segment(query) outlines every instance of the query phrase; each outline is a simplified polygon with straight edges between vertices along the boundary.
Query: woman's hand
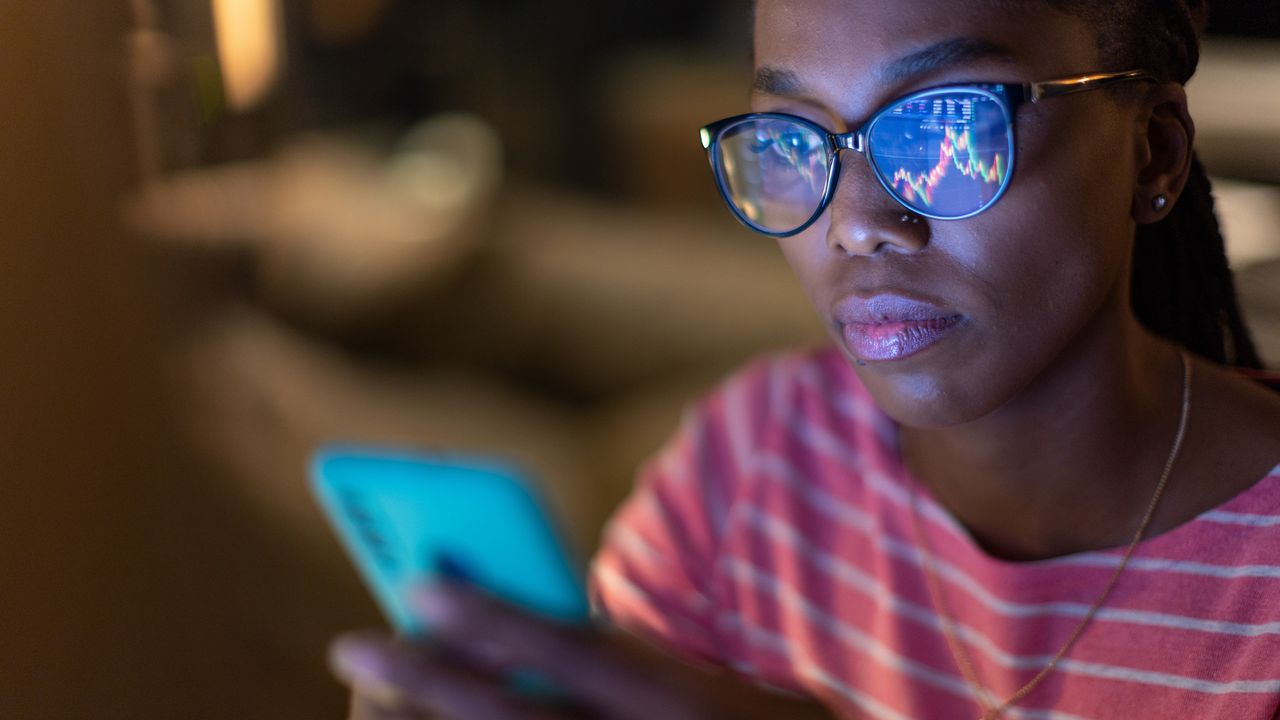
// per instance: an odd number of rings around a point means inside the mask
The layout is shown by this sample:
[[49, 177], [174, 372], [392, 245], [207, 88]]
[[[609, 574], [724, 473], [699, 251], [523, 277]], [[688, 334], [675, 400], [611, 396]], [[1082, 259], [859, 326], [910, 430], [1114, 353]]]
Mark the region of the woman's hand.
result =
[[[381, 720], [438, 717], [486, 720], [574, 718], [588, 717], [609, 720], [713, 720], [719, 718], [786, 718], [790, 720], [829, 720], [833, 716], [818, 703], [769, 691], [726, 672], [717, 672], [689, 665], [617, 633], [561, 626], [532, 616], [466, 587], [445, 583], [423, 590], [417, 597], [418, 608], [433, 630], [430, 645], [417, 645], [376, 634], [351, 634], [338, 639], [330, 650], [334, 672], [354, 690], [352, 720]], [[534, 672], [557, 687], [554, 700], [545, 693], [518, 694], [501, 677], [513, 669]]]

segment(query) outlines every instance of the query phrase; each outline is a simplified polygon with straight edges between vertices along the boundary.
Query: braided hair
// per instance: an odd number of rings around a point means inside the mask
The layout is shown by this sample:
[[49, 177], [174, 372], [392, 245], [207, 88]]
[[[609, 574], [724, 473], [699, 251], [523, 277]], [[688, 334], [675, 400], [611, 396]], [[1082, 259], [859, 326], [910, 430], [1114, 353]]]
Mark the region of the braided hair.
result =
[[[1151, 330], [1206, 358], [1230, 365], [1260, 369], [1261, 363], [1237, 302], [1233, 278], [1215, 211], [1211, 184], [1198, 158], [1193, 155], [1190, 173], [1185, 189], [1171, 210], [1161, 221], [1138, 227], [1134, 246], [1131, 304], [1138, 319]], [[1046, 0], [1057, 9], [1085, 19], [1099, 29], [1099, 53], [1105, 66], [1127, 69], [1140, 66], [1164, 81], [1184, 83], [1193, 75], [1199, 60], [1200, 37], [1208, 16], [1207, 0]]]

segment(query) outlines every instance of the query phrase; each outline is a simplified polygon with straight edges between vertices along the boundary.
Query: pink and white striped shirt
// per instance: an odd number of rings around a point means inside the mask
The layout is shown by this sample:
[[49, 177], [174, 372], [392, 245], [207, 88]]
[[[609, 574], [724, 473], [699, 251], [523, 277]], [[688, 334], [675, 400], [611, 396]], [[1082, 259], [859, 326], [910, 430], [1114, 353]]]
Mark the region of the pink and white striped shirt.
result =
[[[758, 362], [732, 378], [688, 414], [680, 432], [644, 470], [632, 497], [612, 520], [592, 570], [593, 598], [608, 617], [682, 652], [726, 664], [775, 686], [802, 690], [821, 699], [842, 716], [890, 720], [972, 718], [981, 713], [949, 650], [929, 594], [910, 515], [909, 492], [914, 492], [956, 628], [990, 694], [1003, 701], [1047, 664], [1103, 588], [1121, 555], [1119, 550], [1088, 552], [1037, 562], [1009, 562], [991, 557], [906, 473], [898, 451], [896, 425], [875, 404], [843, 357], [833, 349]], [[1040, 720], [1183, 718], [1272, 719], [1280, 702], [1280, 466], [1245, 492], [1179, 527], [1143, 541], [1110, 598], [1058, 668], [1005, 717]]]

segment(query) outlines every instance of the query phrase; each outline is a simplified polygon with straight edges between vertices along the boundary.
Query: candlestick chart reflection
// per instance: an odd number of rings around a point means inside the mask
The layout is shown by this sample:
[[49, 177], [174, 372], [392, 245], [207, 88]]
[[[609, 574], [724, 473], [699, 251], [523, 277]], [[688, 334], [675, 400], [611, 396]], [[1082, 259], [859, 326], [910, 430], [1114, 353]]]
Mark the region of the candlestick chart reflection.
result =
[[871, 156], [883, 180], [904, 203], [921, 212], [948, 217], [966, 216], [983, 208], [995, 199], [1007, 181], [1012, 150], [1012, 134], [1006, 115], [997, 101], [987, 96], [961, 92], [951, 95], [943, 94], [910, 101], [893, 108], [874, 123], [868, 138]]

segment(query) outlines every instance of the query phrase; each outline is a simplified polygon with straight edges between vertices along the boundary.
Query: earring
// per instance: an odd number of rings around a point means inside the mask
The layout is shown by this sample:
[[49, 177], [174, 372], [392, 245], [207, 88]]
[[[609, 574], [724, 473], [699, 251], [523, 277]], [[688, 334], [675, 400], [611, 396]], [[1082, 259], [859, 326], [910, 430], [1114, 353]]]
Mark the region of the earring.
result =
[[913, 214], [909, 213], [907, 214], [903, 214], [900, 218], [900, 222], [906, 224], [906, 223], [917, 224], [920, 222], [920, 216]]
[[1152, 202], [1153, 208], [1157, 211], [1162, 211], [1168, 204], [1168, 196], [1161, 194], [1155, 197]]

